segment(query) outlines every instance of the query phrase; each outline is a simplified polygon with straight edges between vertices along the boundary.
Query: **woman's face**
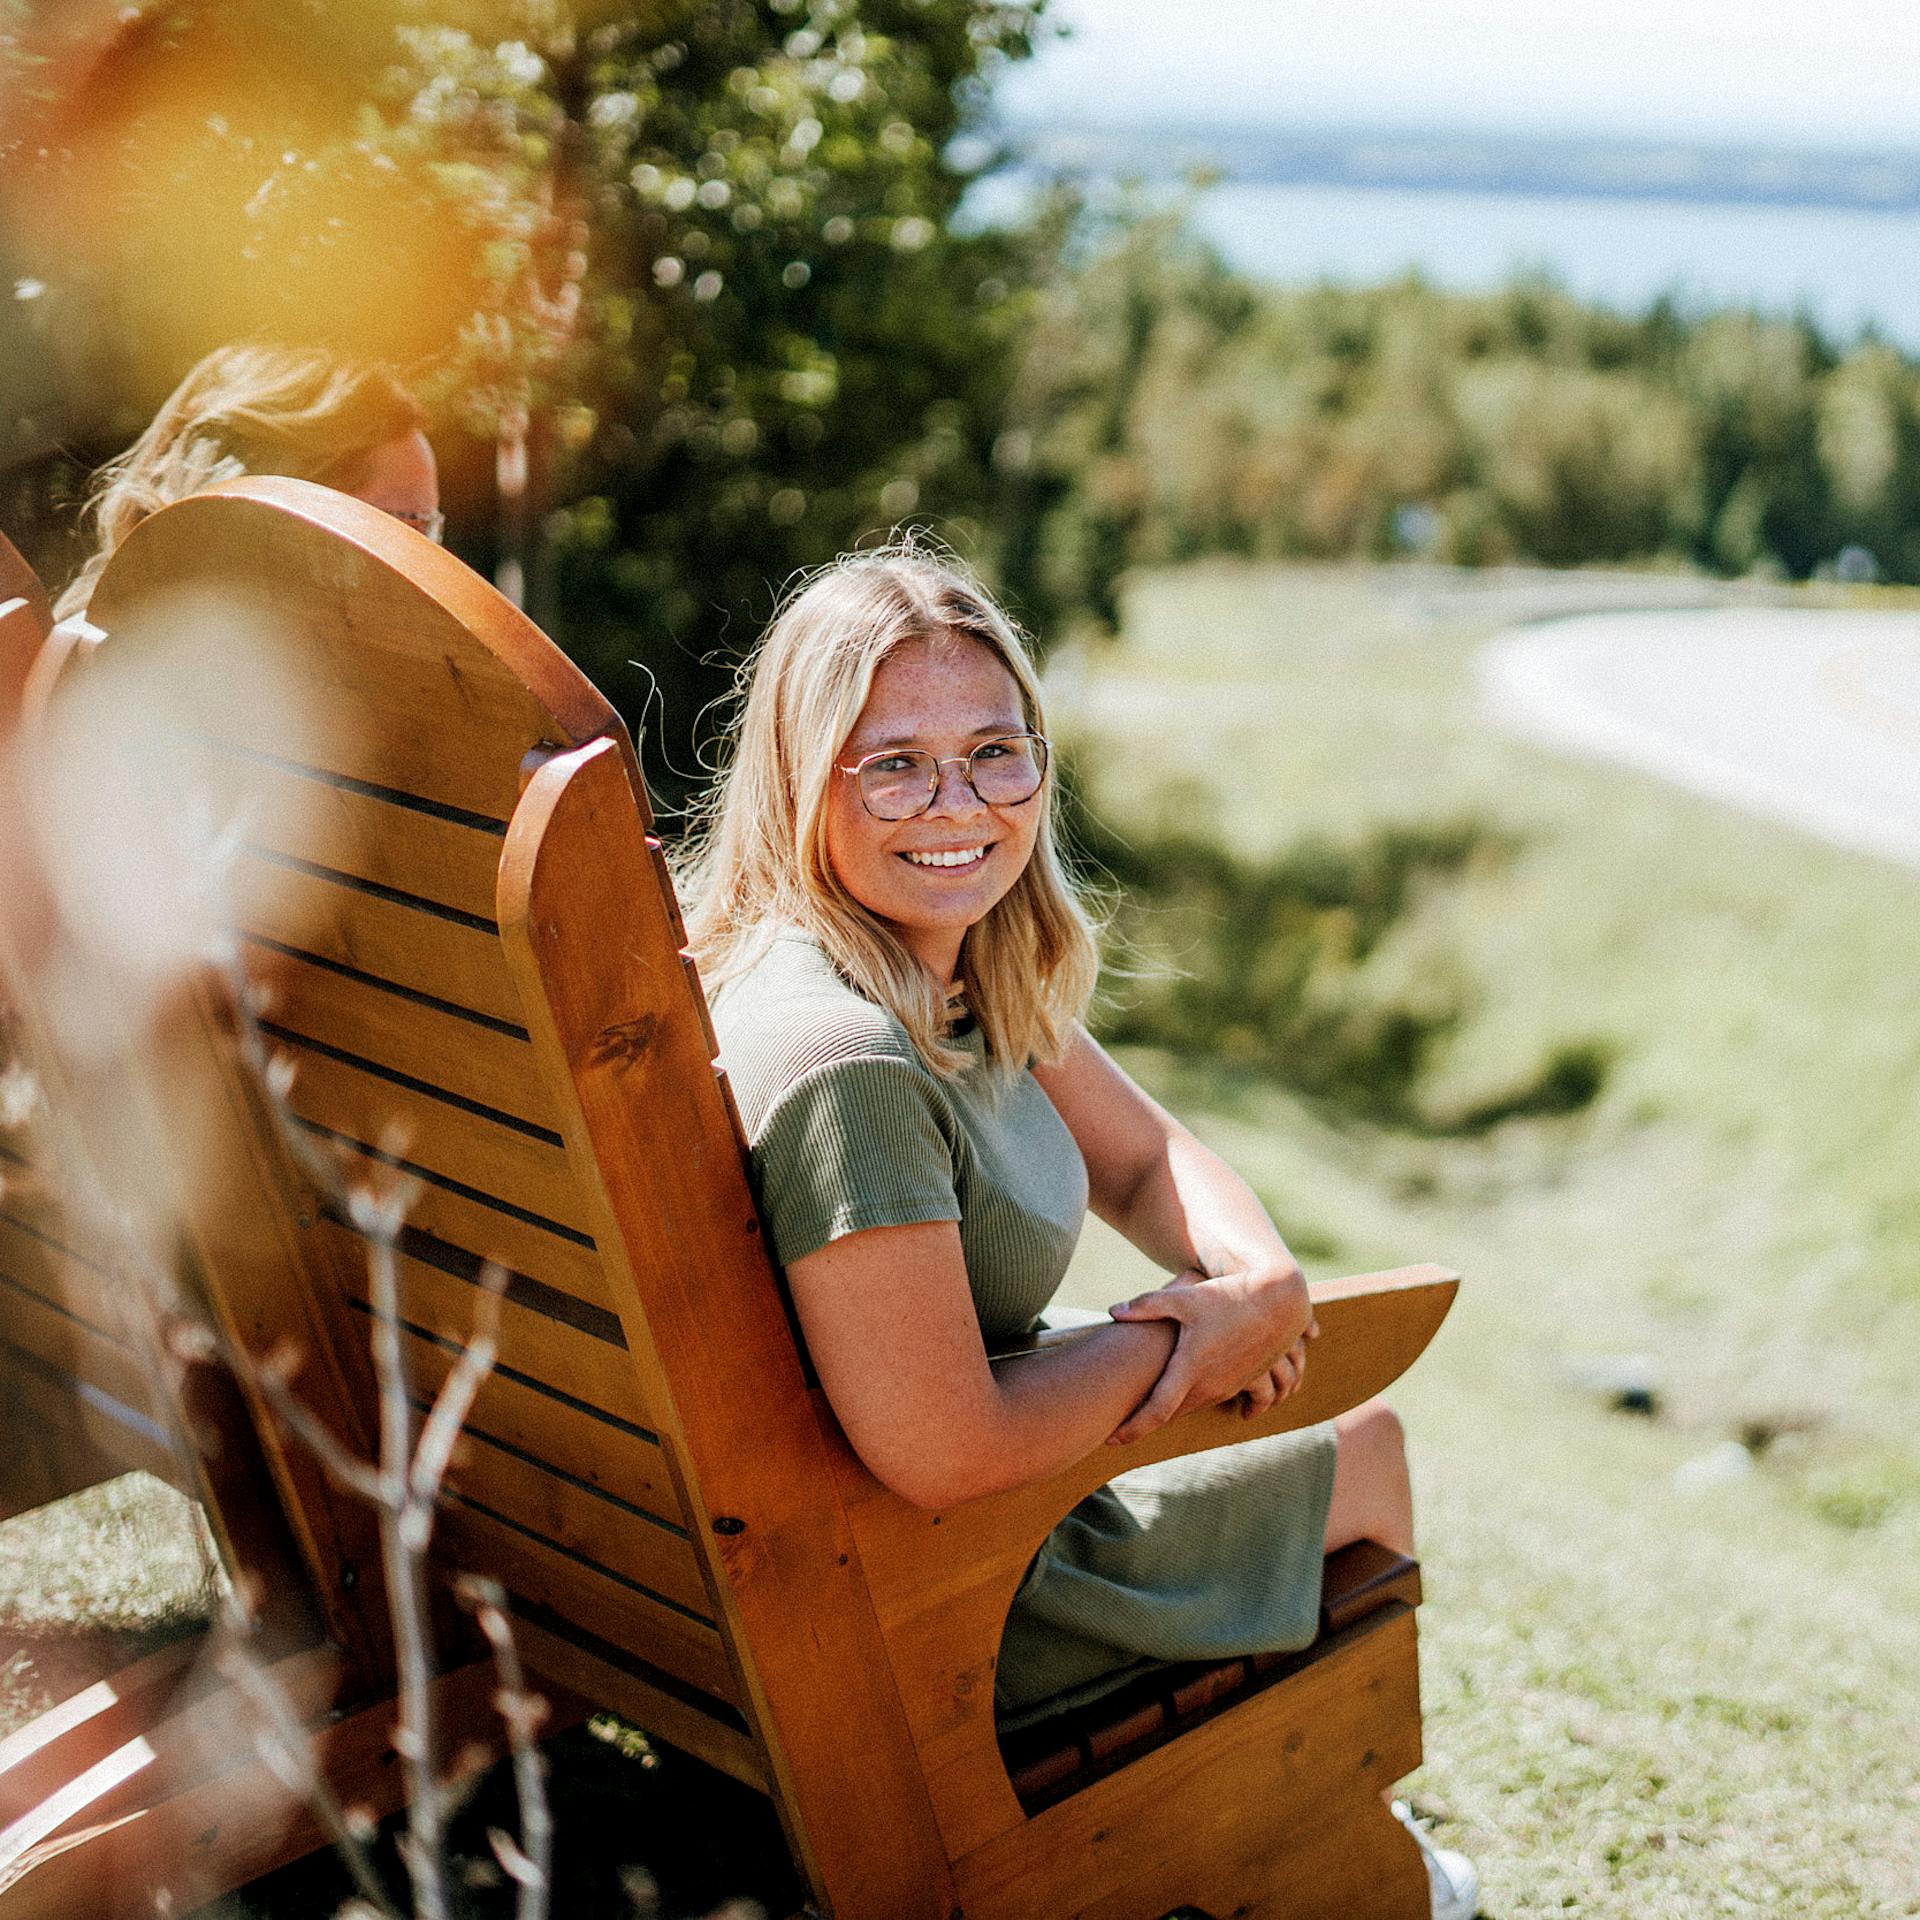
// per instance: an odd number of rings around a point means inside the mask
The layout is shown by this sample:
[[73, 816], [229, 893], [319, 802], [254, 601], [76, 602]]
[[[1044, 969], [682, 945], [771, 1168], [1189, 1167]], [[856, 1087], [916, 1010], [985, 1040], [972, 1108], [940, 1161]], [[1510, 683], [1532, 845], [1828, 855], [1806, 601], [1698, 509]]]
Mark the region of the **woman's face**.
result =
[[439, 496], [436, 459], [423, 432], [415, 430], [377, 445], [369, 451], [352, 475], [354, 484], [346, 490], [367, 503], [423, 529], [438, 520]]
[[[944, 985], [955, 975], [963, 936], [1014, 886], [1032, 853], [1046, 803], [1044, 792], [1019, 805], [988, 807], [970, 786], [963, 758], [983, 742], [1027, 729], [1017, 683], [998, 657], [974, 640], [944, 635], [936, 640], [907, 642], [890, 653], [876, 671], [868, 701], [835, 759], [826, 812], [827, 857], [834, 873], [852, 897], [890, 927]], [[918, 747], [942, 759], [938, 789], [926, 811], [904, 821], [882, 821], [865, 810], [856, 777], [839, 770], [885, 748]], [[923, 865], [915, 855], [972, 855], [960, 865]]]

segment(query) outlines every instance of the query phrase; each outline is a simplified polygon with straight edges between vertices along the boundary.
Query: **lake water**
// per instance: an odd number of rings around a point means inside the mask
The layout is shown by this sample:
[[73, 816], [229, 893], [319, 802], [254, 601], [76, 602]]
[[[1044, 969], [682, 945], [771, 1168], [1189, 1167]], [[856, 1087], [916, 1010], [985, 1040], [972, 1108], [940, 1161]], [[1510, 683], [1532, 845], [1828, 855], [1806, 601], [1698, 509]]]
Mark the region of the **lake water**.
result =
[[[1229, 182], [1197, 194], [1194, 218], [1232, 264], [1252, 276], [1282, 283], [1375, 284], [1415, 269], [1438, 286], [1462, 291], [1495, 288], [1523, 272], [1544, 270], [1579, 297], [1628, 311], [1642, 310], [1663, 292], [1676, 295], [1689, 310], [1744, 305], [1782, 314], [1804, 309], [1842, 342], [1872, 324], [1891, 340], [1920, 352], [1920, 216], [1862, 210]], [[1004, 178], [981, 201], [982, 212], [1010, 210], [1023, 190]]]

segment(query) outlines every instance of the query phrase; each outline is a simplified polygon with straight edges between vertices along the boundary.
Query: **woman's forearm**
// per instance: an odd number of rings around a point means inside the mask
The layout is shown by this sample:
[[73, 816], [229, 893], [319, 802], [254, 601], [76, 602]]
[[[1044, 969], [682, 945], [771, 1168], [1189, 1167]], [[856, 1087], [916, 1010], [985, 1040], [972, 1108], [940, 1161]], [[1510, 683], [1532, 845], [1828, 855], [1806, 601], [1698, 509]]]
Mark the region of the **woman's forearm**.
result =
[[974, 1436], [965, 1449], [938, 1449], [947, 1456], [924, 1488], [895, 1487], [924, 1506], [944, 1506], [1045, 1480], [1099, 1448], [1149, 1394], [1171, 1355], [1178, 1329], [1168, 1321], [1093, 1326], [1069, 1340], [999, 1359], [993, 1366], [994, 1406], [987, 1433]]
[[1174, 1124], [1168, 1133], [1165, 1151], [1147, 1168], [1113, 1224], [1154, 1261], [1173, 1272], [1191, 1268], [1209, 1274], [1296, 1266], [1271, 1216], [1244, 1180], [1185, 1128]]

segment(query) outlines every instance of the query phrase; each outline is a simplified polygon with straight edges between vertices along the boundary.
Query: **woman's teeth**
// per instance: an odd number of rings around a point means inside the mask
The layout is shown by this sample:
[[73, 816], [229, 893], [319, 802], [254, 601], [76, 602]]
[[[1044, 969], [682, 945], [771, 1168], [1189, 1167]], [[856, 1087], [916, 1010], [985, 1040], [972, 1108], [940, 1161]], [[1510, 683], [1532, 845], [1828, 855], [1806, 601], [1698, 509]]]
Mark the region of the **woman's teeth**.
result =
[[946, 852], [909, 852], [904, 856], [914, 864], [933, 867], [958, 867], [972, 864], [982, 858], [987, 849], [983, 846], [970, 849]]

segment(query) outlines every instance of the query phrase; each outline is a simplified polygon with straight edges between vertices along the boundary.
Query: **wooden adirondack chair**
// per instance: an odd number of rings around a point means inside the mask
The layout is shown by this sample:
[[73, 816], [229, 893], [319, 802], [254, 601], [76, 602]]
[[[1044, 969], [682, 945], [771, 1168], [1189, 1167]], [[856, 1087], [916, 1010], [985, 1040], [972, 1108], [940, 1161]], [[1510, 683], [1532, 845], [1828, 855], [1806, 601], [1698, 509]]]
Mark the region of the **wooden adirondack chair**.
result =
[[[864, 1471], [811, 1378], [752, 1205], [741, 1136], [626, 732], [608, 704], [544, 637], [464, 566], [372, 508], [295, 481], [238, 482], [160, 513], [129, 537], [93, 600], [105, 656], [145, 646], [181, 585], [271, 611], [307, 709], [297, 739], [238, 709], [209, 715], [216, 755], [283, 800], [243, 856], [245, 953], [273, 996], [268, 1029], [298, 1067], [289, 1098], [300, 1124], [370, 1171], [396, 1120], [419, 1195], [403, 1234], [406, 1343], [419, 1390], [433, 1390], [472, 1319], [482, 1261], [507, 1267], [499, 1368], [479, 1396], [439, 1523], [442, 1556], [505, 1582], [523, 1655], [544, 1680], [612, 1708], [771, 1796], [818, 1912], [845, 1920], [1158, 1916], [1175, 1907], [1297, 1920], [1425, 1920], [1425, 1868], [1381, 1794], [1420, 1758], [1411, 1563], [1363, 1546], [1330, 1563], [1327, 1631], [1305, 1656], [1179, 1673], [1003, 1755], [992, 1715], [992, 1671], [1009, 1602], [1033, 1551], [1074, 1501], [1122, 1467], [1323, 1420], [1385, 1387], [1419, 1354], [1451, 1304], [1454, 1278], [1428, 1267], [1316, 1287], [1321, 1334], [1304, 1392], [1254, 1423], [1215, 1409], [1029, 1487], [937, 1514], [910, 1507]], [[228, 1086], [236, 1173], [190, 1204], [197, 1271], [218, 1315], [243, 1334], [294, 1330], [318, 1363], [325, 1415], [345, 1434], [366, 1430], [366, 1261], [352, 1222], [315, 1204], [231, 1073], [209, 1020], [196, 1070]], [[378, 1580], [346, 1502], [270, 1440], [265, 1449], [311, 1590], [335, 1604], [329, 1625], [378, 1685], [379, 1633], [355, 1604]], [[29, 1913], [36, 1878], [68, 1900], [100, 1883], [80, 1844], [20, 1881]]]
[[[125, 1307], [94, 1263], [77, 1250], [78, 1228], [62, 1212], [45, 1165], [35, 1165], [35, 1129], [24, 1125], [0, 1133], [0, 1413], [9, 1441], [0, 1458], [0, 1518], [35, 1507], [130, 1469], [145, 1469], [177, 1483], [184, 1478], [169, 1432], [170, 1413], [140, 1355]], [[10, 543], [0, 536], [0, 782], [7, 780], [6, 744], [17, 724], [22, 696], [53, 625], [48, 599], [37, 577]], [[14, 899], [27, 883], [17, 843], [0, 831], [0, 897]], [[0, 1032], [8, 1019], [4, 995], [0, 993]]]
[[[195, 1499], [229, 1569], [246, 1577], [256, 1597], [248, 1655], [305, 1734], [310, 1757], [343, 1799], [388, 1812], [399, 1801], [390, 1664], [366, 1626], [347, 1548], [374, 1557], [365, 1517], [346, 1514], [352, 1533], [294, 1536], [289, 1514], [307, 1522], [316, 1473], [246, 1400], [225, 1368], [169, 1351], [169, 1309], [130, 1267], [126, 1237], [71, 1202], [72, 1157], [54, 1139], [82, 1119], [117, 1200], [132, 1200], [146, 1180], [139, 1096], [112, 1061], [103, 1087], [64, 1069], [33, 1004], [53, 951], [44, 879], [31, 858], [8, 748], [32, 707], [89, 637], [85, 621], [52, 627], [45, 595], [10, 545], [0, 539], [0, 1061], [29, 1069], [39, 1083], [35, 1120], [0, 1134], [0, 1521], [136, 1469], [152, 1473]], [[277, 1778], [247, 1733], [254, 1716], [220, 1670], [225, 1635], [211, 1628], [115, 1666], [98, 1646], [72, 1657], [100, 1676], [0, 1742], [0, 1913], [85, 1917], [181, 1910], [326, 1842], [324, 1826]], [[471, 1661], [441, 1676], [436, 1690], [457, 1736], [499, 1750], [491, 1663]], [[235, 1299], [249, 1343], [312, 1337], [282, 1298]], [[232, 1168], [260, 1147], [237, 1112], [210, 1164]], [[159, 1098], [209, 1111], [205, 1093], [175, 1082]], [[200, 1048], [184, 1065], [219, 1070], [218, 1054]], [[585, 1706], [558, 1692], [559, 1722]], [[337, 1557], [320, 1582], [308, 1570]], [[215, 1205], [247, 1203], [230, 1189]]]

